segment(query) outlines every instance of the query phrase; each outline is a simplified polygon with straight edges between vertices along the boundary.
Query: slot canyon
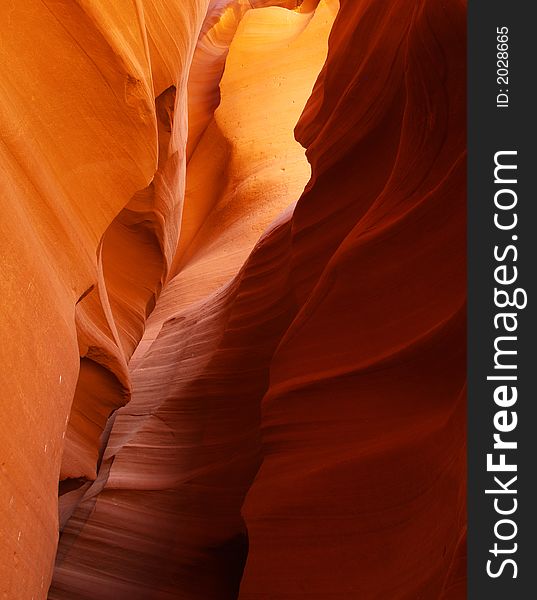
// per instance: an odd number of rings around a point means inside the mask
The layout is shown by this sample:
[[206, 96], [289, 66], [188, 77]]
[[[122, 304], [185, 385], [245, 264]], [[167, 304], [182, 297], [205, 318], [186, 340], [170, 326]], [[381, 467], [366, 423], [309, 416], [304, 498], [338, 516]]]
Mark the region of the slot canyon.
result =
[[7, 0], [1, 3], [0, 154], [1, 184], [0, 507], [0, 591], [4, 600], [457, 600], [466, 598], [466, 2], [461, 0]]

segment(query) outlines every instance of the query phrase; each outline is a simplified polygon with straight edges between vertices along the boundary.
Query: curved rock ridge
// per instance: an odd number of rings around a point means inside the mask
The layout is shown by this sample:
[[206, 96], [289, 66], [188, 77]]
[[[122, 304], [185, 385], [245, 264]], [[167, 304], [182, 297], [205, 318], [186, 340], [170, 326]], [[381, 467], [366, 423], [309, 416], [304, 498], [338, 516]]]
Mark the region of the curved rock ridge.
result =
[[[68, 494], [85, 495], [63, 531], [50, 598], [200, 598], [236, 598], [248, 543], [240, 512], [243, 497], [259, 464], [258, 441], [259, 404], [266, 385], [268, 362], [278, 338], [274, 328], [283, 321], [280, 294], [262, 301], [251, 293], [252, 282], [267, 280], [267, 292], [277, 281], [283, 290], [285, 275], [282, 248], [258, 242], [259, 262], [253, 261], [230, 283], [272, 219], [299, 197], [311, 173], [302, 148], [293, 138], [293, 130], [326, 57], [328, 34], [338, 5], [323, 2], [314, 14], [289, 13], [278, 8], [252, 11], [244, 16], [233, 38], [221, 83], [222, 100], [190, 158], [180, 241], [173, 268], [177, 274], [168, 282], [150, 318], [144, 339], [130, 364], [133, 386], [133, 400], [115, 415], [99, 476], [94, 485]], [[289, 238], [288, 214], [273, 226], [277, 239]], [[246, 373], [240, 368], [229, 371], [230, 364], [247, 362], [253, 354], [260, 362]], [[244, 327], [250, 331], [244, 348], [240, 332]], [[259, 105], [259, 97], [271, 96], [270, 106]], [[251, 38], [259, 32], [263, 44], [251, 44]], [[258, 329], [264, 321], [266, 332], [260, 336]], [[257, 77], [260, 68], [265, 70], [265, 78]], [[147, 515], [139, 521], [140, 509]]]
[[[146, 43], [139, 26], [140, 13], [133, 3], [122, 2], [121, 20], [114, 29], [103, 25], [112, 21], [109, 2], [66, 3], [31, 0], [24, 3], [1, 3], [0, 15], [4, 28], [0, 53], [3, 68], [0, 101], [1, 234], [2, 308], [0, 319], [3, 343], [0, 352], [2, 364], [1, 390], [2, 420], [0, 435], [0, 549], [0, 590], [5, 598], [44, 598], [50, 580], [58, 533], [57, 490], [66, 424], [77, 382], [80, 363], [75, 315], [77, 302], [98, 285], [98, 244], [113, 219], [136, 191], [148, 185], [156, 169], [157, 151], [153, 93]], [[120, 24], [127, 21], [136, 26], [122, 31]], [[127, 369], [125, 363], [117, 375], [123, 379]]]
[[150, 185], [135, 194], [106, 230], [98, 250], [98, 278], [96, 287], [77, 304], [77, 329], [81, 360], [79, 375], [66, 434], [60, 476], [60, 480], [83, 477], [95, 480], [100, 453], [100, 439], [108, 418], [114, 410], [130, 400], [130, 380], [127, 364], [143, 333], [146, 318], [153, 308], [167, 273], [173, 253], [172, 246], [177, 243], [178, 228], [169, 226], [168, 222], [179, 222], [181, 205], [174, 199], [180, 192], [180, 160], [175, 153], [169, 156], [169, 151], [176, 94], [176, 86], [171, 86], [155, 99], [158, 140], [158, 168]]
[[[310, 176], [310, 167], [304, 157], [304, 149], [294, 140], [292, 131], [309, 96], [316, 77], [326, 57], [327, 47], [326, 37], [336, 12], [336, 2], [324, 2], [314, 15], [283, 11], [277, 8], [252, 11], [245, 15], [233, 40], [224, 78], [219, 84], [223, 99], [205, 127], [188, 164], [188, 174], [181, 225], [181, 234], [170, 277], [162, 298], [148, 322], [143, 340], [135, 352], [133, 366], [155, 338], [164, 320], [217, 289], [237, 273], [262, 233], [276, 215], [299, 197]], [[269, 106], [259, 102], [260, 97], [271, 97]], [[257, 75], [261, 68], [264, 76], [261, 81]], [[195, 128], [193, 135], [197, 137], [199, 129]]]
[[[187, 39], [186, 56], [163, 55], [161, 45], [155, 51], [147, 42], [154, 93], [154, 113], [157, 129], [157, 168], [149, 185], [136, 193], [109, 226], [101, 240], [98, 255], [98, 275], [96, 314], [88, 315], [89, 321], [96, 321], [93, 332], [78, 330], [78, 337], [89, 335], [95, 339], [88, 346], [87, 354], [81, 351], [81, 369], [66, 435], [60, 480], [83, 477], [89, 480], [95, 479], [103, 447], [101, 436], [107, 419], [114, 410], [130, 400], [130, 386], [126, 367], [143, 334], [147, 317], [153, 309], [174, 260], [180, 231], [190, 221], [184, 210], [187, 141], [196, 138], [196, 114], [187, 120], [186, 116], [192, 106], [203, 105], [199, 93], [195, 95], [197, 73], [206, 73], [204, 83], [211, 89], [217, 88], [222, 74], [218, 69], [207, 69], [207, 61], [194, 60], [210, 44], [212, 49], [218, 48], [219, 61], [223, 64], [235, 30], [245, 12], [259, 4], [235, 0], [224, 7], [216, 3], [208, 5], [206, 14], [198, 13], [203, 19], [197, 43], [195, 43], [197, 29], [191, 26], [192, 33]], [[140, 8], [139, 19], [145, 25], [147, 38], [153, 39], [153, 20], [159, 24], [165, 15], [151, 12], [157, 8], [150, 3]], [[217, 25], [223, 21], [230, 11], [234, 16], [236, 25], [215, 38], [204, 33], [210, 23], [218, 17]], [[96, 393], [101, 383], [86, 377], [86, 358], [90, 358], [103, 368], [101, 379], [107, 380], [108, 390]], [[176, 34], [161, 42], [177, 44], [179, 29], [184, 36], [184, 20], [190, 16], [172, 10], [167, 18], [176, 20]], [[99, 17], [103, 22], [101, 27], [108, 33], [113, 28], [117, 13], [107, 14], [108, 7]], [[280, 11], [293, 21], [305, 23], [312, 17]], [[104, 330], [112, 340], [112, 345], [99, 339]], [[281, 2], [288, 8], [296, 8], [295, 2]], [[138, 86], [137, 80], [130, 78], [127, 85]], [[168, 67], [175, 75], [161, 74]], [[102, 313], [106, 316], [107, 324], [102, 323]], [[183, 234], [180, 239], [187, 240], [189, 234]], [[282, 23], [275, 21], [274, 26], [281, 27]], [[200, 103], [189, 101], [194, 96]], [[302, 94], [309, 92], [306, 85]], [[321, 54], [324, 46], [318, 44]]]
[[296, 132], [312, 162], [313, 178], [294, 211], [290, 285], [299, 308], [270, 361], [270, 384], [261, 407], [262, 464], [242, 508], [249, 537], [249, 552], [239, 597], [243, 599], [274, 598], [464, 598], [463, 570], [465, 521], [465, 351], [465, 150], [465, 3], [393, 2], [387, 11], [374, 1], [356, 3], [343, 1], [331, 34], [328, 61]]
[[10, 598], [44, 597], [51, 577], [58, 532], [57, 504], [58, 480], [64, 481], [60, 490], [66, 505], [60, 508], [63, 523], [72, 510], [72, 488], [94, 478], [106, 440], [102, 433], [109, 414], [130, 399], [131, 387], [127, 363], [143, 332], [145, 318], [152, 309], [168, 274], [177, 243], [185, 184], [187, 127], [187, 85], [192, 59], [202, 27], [219, 3], [206, 0], [77, 1], [31, 0], [25, 3], [2, 3], [0, 15], [5, 26], [0, 51], [3, 66], [0, 123], [2, 186], [2, 313], [0, 320], [3, 335], [1, 396], [3, 416], [0, 440], [0, 503], [2, 514], [0, 529], [0, 592]]

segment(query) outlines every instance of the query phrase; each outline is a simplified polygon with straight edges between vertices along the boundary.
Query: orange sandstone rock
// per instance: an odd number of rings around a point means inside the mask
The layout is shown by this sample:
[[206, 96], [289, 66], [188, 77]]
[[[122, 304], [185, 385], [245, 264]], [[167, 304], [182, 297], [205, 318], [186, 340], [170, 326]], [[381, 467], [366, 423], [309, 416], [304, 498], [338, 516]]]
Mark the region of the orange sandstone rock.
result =
[[[293, 139], [293, 129], [326, 56], [326, 40], [335, 12], [335, 5], [323, 3], [315, 15], [287, 12], [279, 8], [250, 11], [244, 16], [232, 41], [221, 85], [222, 101], [195, 147], [188, 166], [188, 180], [179, 246], [172, 272], [177, 273], [166, 286], [149, 321], [149, 327], [131, 363], [133, 394], [130, 404], [116, 413], [97, 482], [88, 489], [63, 531], [50, 598], [127, 598], [235, 598], [248, 547], [240, 511], [243, 496], [259, 464], [258, 431], [259, 402], [266, 384], [267, 362], [278, 339], [272, 328], [284, 322], [278, 296], [260, 302], [250, 286], [256, 279], [284, 282], [283, 255], [278, 243], [260, 244], [260, 257], [232, 281], [269, 222], [300, 195], [310, 175], [303, 148]], [[261, 361], [251, 368], [228, 370], [236, 361], [248, 365], [252, 354]], [[274, 230], [283, 241], [290, 234], [286, 218]], [[245, 327], [253, 334], [246, 344], [235, 331]], [[254, 332], [265, 321], [267, 329], [262, 337]], [[272, 103], [264, 107], [258, 99], [271, 95]], [[297, 56], [290, 65], [289, 51]], [[266, 77], [257, 77], [262, 68]]]
[[[76, 389], [61, 477], [95, 477], [100, 431], [111, 409], [125, 403], [130, 389], [125, 362], [142, 334], [144, 314], [150, 309], [166, 272], [161, 265], [158, 275], [152, 266], [169, 263], [176, 243], [185, 162], [186, 119], [179, 119], [169, 145], [170, 166], [162, 165], [163, 191], [147, 210], [156, 224], [139, 229], [136, 215], [119, 217], [118, 227], [111, 225], [130, 200], [152, 183], [160, 163], [155, 98], [173, 84], [180, 92], [179, 113], [185, 115], [188, 67], [207, 8], [207, 2], [100, 2], [31, 1], [24, 3], [4, 3], [0, 9], [3, 30], [0, 55], [3, 66], [0, 94], [0, 167], [2, 171], [1, 266], [2, 297], [1, 326], [4, 341], [0, 354], [3, 366], [0, 397], [3, 416], [0, 435], [1, 478], [0, 561], [0, 591], [11, 599], [44, 598], [50, 581], [58, 533], [57, 496], [66, 427]], [[120, 282], [108, 249], [119, 248], [128, 236], [127, 244], [132, 257], [149, 242], [156, 256], [148, 266], [147, 291], [113, 299]], [[171, 182], [178, 187], [170, 200]]]

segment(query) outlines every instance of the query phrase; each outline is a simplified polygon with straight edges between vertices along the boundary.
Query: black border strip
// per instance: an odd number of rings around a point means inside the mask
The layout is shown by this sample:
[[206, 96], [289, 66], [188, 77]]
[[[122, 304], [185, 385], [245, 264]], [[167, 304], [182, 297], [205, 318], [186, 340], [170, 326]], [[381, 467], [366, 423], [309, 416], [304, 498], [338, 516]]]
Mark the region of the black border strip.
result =
[[[532, 19], [532, 2], [487, 0], [469, 0], [468, 12], [468, 351], [468, 597], [472, 600], [505, 600], [537, 598], [537, 533], [535, 513], [537, 509], [537, 388], [537, 332], [535, 312], [537, 261], [537, 156], [533, 146], [537, 143], [535, 116], [537, 110], [535, 65], [537, 33], [537, 21]], [[513, 293], [515, 288], [525, 289], [528, 300], [527, 308], [510, 307], [509, 312], [516, 313], [518, 328], [510, 334], [517, 340], [502, 340], [499, 347], [518, 351], [516, 355], [498, 355], [499, 364], [516, 363], [516, 369], [495, 369], [495, 339], [506, 334], [502, 324], [495, 330], [494, 315], [508, 311], [495, 305], [494, 287]], [[495, 154], [501, 151], [517, 151], [516, 155], [497, 156], [500, 161], [516, 163], [516, 183], [494, 183]], [[508, 27], [508, 83], [497, 80], [505, 71], [498, 72], [498, 28]], [[494, 450], [495, 414], [503, 410], [507, 411], [506, 415], [497, 417], [500, 426], [511, 427], [516, 414], [517, 424], [513, 431], [501, 433], [501, 439], [517, 441], [517, 449]], [[511, 384], [517, 388], [518, 399], [511, 407], [499, 406], [493, 398], [496, 387]], [[499, 189], [512, 189], [518, 201], [512, 210], [498, 210], [495, 206], [495, 195]], [[516, 523], [516, 535], [510, 540], [498, 540], [493, 529], [500, 519], [510, 519]], [[507, 464], [517, 464], [517, 472], [493, 472], [487, 470], [487, 456], [491, 452], [495, 463], [501, 461], [500, 454], [504, 453]], [[518, 270], [516, 283], [500, 286], [495, 280], [495, 268], [506, 265], [507, 270], [498, 272], [499, 277], [512, 278], [514, 265]], [[517, 493], [485, 494], [486, 489], [499, 489], [495, 475], [506, 485], [514, 475], [518, 478], [507, 488]], [[495, 212], [509, 225], [515, 212], [519, 221], [514, 229], [502, 230], [494, 225]], [[517, 248], [518, 257], [514, 263], [514, 250], [508, 251], [505, 260], [495, 260], [494, 247], [500, 257], [510, 243]], [[496, 530], [505, 537], [510, 537], [515, 527], [504, 521]], [[491, 577], [487, 572], [487, 560], [491, 572], [497, 574], [506, 558], [516, 561], [517, 578], [513, 563], [506, 563], [498, 577]], [[488, 376], [517, 375], [517, 381], [486, 380]], [[497, 95], [506, 91], [509, 105], [498, 107]], [[513, 515], [499, 515], [493, 503], [497, 497], [497, 508], [507, 511], [518, 505]], [[495, 542], [502, 550], [512, 550], [516, 545], [516, 552], [493, 555]], [[499, 195], [499, 203], [514, 197], [510, 191]], [[498, 172], [500, 179], [511, 179], [508, 169]]]

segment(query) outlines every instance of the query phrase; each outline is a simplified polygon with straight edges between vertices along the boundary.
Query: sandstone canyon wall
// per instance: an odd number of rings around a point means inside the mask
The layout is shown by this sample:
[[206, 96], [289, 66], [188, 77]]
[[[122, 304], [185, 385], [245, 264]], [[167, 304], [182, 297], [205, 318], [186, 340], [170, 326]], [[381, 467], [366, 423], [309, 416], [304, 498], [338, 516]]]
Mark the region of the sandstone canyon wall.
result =
[[215, 599], [461, 599], [465, 597], [465, 2], [456, 0], [320, 1], [172, 0], [31, 0], [2, 5], [0, 116], [2, 184], [1, 257], [2, 305], [0, 475], [0, 590], [6, 599]]

